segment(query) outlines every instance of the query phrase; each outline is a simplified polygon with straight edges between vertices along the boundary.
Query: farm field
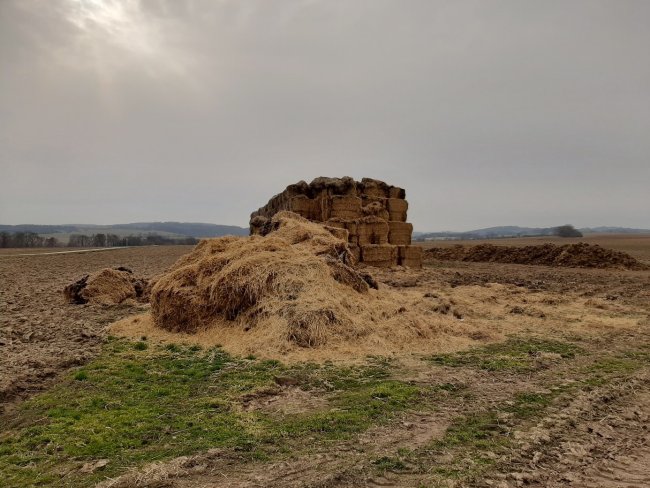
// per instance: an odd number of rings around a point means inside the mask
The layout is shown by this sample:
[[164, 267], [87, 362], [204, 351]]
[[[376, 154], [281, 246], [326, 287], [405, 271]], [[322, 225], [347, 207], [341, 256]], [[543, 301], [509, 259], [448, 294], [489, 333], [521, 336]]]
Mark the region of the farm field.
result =
[[[425, 319], [436, 325], [434, 334], [398, 350], [378, 346], [375, 354], [360, 346], [358, 355], [342, 349], [319, 353], [302, 347], [277, 357], [232, 350], [217, 332], [194, 337], [155, 330], [145, 319], [149, 306], [135, 302], [116, 306], [65, 304], [60, 290], [67, 284], [102, 267], [127, 266], [140, 276], [151, 277], [165, 270], [191, 246], [160, 246], [78, 254], [32, 256], [0, 255], [0, 475], [4, 486], [101, 486], [105, 487], [284, 486], [506, 487], [527, 486], [643, 487], [650, 483], [650, 271], [564, 268], [507, 264], [427, 261], [422, 270], [368, 268], [382, 288], [404, 294], [404, 307], [429, 307]], [[589, 236], [584, 240], [629, 253], [641, 261], [650, 264], [650, 236]], [[487, 241], [494, 244], [525, 245], [549, 241], [530, 238]], [[436, 246], [475, 244], [480, 241], [435, 242]]]

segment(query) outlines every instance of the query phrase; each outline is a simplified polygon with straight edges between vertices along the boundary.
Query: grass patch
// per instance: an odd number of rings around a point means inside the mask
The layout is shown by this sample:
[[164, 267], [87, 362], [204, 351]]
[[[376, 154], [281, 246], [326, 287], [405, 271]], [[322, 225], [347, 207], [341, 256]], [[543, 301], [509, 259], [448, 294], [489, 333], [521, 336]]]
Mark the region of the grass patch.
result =
[[507, 439], [505, 435], [508, 431], [499, 423], [496, 411], [487, 411], [485, 412], [478, 412], [469, 414], [458, 419], [450, 425], [443, 439], [434, 444], [434, 448], [441, 449], [445, 449], [460, 446], [486, 450], [493, 450], [498, 446], [502, 446], [506, 444]]
[[650, 354], [643, 351], [629, 351], [619, 355], [610, 357], [601, 357], [588, 366], [584, 367], [581, 371], [583, 376], [582, 383], [593, 387], [603, 385], [613, 380], [623, 378], [635, 372], [646, 365], [650, 362]]
[[436, 364], [452, 367], [469, 367], [492, 371], [527, 372], [536, 370], [535, 359], [540, 353], [553, 353], [564, 359], [572, 358], [582, 350], [574, 344], [557, 341], [532, 338], [511, 338], [504, 342], [492, 344], [482, 347], [451, 354], [443, 354], [431, 356], [426, 359]]
[[372, 462], [373, 465], [378, 471], [383, 473], [387, 471], [398, 472], [406, 470], [407, 468], [406, 464], [398, 457], [390, 457], [384, 456]]
[[509, 405], [504, 408], [505, 411], [513, 414], [516, 419], [523, 420], [534, 417], [544, 412], [563, 389], [558, 389], [550, 393], [520, 393], [516, 394], [512, 405]]
[[[15, 417], [0, 433], [0, 476], [3, 486], [19, 487], [36, 486], [59, 486], [63, 473], [71, 486], [90, 486], [108, 476], [116, 476], [128, 467], [187, 454], [214, 447], [230, 448], [249, 458], [264, 458], [294, 449], [345, 438], [391, 418], [396, 412], [417, 406], [428, 393], [420, 387], [389, 379], [392, 366], [390, 361], [380, 358], [370, 358], [366, 364], [355, 367], [341, 367], [328, 363], [321, 365], [309, 363], [288, 367], [276, 361], [232, 358], [219, 348], [205, 350], [177, 345], [141, 347], [142, 342], [131, 343], [114, 339], [109, 341], [100, 357], [74, 373], [51, 390], [24, 403]], [[303, 414], [279, 415], [241, 409], [242, 399], [259, 391], [279, 390], [277, 383], [280, 377], [290, 377], [298, 387], [327, 395], [329, 400], [328, 408]], [[79, 471], [82, 464], [106, 458], [109, 464], [94, 473], [84, 474]]]

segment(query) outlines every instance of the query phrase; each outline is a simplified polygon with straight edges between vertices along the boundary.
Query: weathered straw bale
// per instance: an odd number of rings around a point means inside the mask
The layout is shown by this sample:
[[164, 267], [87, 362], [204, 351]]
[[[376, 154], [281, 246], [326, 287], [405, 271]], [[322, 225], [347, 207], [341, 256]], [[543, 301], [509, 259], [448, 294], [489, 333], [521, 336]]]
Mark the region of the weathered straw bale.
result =
[[[406, 224], [408, 204], [404, 199], [405, 191], [401, 188], [391, 186], [380, 180], [363, 178], [359, 183], [348, 177], [340, 178], [319, 177], [308, 184], [303, 181], [288, 186], [285, 191], [271, 198], [267, 204], [252, 214], [250, 224], [251, 234], [265, 235], [274, 230], [274, 225], [271, 221], [274, 215], [285, 210], [290, 210], [309, 220], [317, 222], [326, 222], [331, 227], [348, 229], [347, 241], [350, 245], [356, 246], [392, 244], [397, 245], [409, 245], [411, 241], [412, 225]], [[344, 237], [343, 233], [334, 231], [338, 237]], [[359, 258], [363, 261], [363, 252]]]
[[320, 217], [320, 209], [318, 202], [304, 195], [298, 195], [291, 198], [289, 204], [289, 210], [307, 219], [314, 220]]
[[379, 245], [388, 243], [388, 234], [389, 230], [388, 223], [384, 220], [377, 217], [370, 216], [357, 220], [357, 242], [361, 247], [370, 244], [377, 244]]
[[398, 259], [400, 265], [415, 268], [421, 268], [422, 266], [423, 248], [419, 246], [412, 246], [398, 246]]
[[408, 203], [406, 200], [391, 198], [387, 199], [387, 206], [389, 213], [391, 222], [392, 221], [406, 222], [407, 218]]
[[404, 222], [397, 222], [391, 221], [388, 223], [389, 227], [389, 235], [388, 240], [390, 244], [403, 246], [411, 244], [411, 239], [413, 228], [412, 224]]
[[361, 209], [364, 216], [375, 216], [387, 221], [389, 220], [389, 213], [383, 204], [379, 201], [375, 201], [365, 206]]
[[390, 192], [390, 187], [385, 182], [368, 178], [363, 178], [360, 186], [362, 193], [368, 196], [372, 197], [376, 197], [387, 198]]
[[336, 218], [350, 220], [358, 218], [362, 215], [361, 200], [359, 197], [350, 195], [335, 195], [331, 197], [330, 218]]
[[380, 245], [372, 244], [361, 246], [361, 256], [362, 262], [368, 265], [378, 267], [392, 267], [398, 265], [398, 250], [396, 246], [385, 244]]

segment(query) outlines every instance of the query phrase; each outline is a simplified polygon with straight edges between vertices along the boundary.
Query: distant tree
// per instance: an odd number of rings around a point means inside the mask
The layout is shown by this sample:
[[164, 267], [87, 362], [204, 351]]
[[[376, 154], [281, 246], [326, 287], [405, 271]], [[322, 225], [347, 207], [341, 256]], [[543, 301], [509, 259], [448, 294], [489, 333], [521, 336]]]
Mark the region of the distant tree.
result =
[[12, 235], [8, 232], [4, 231], [0, 233], [0, 246], [1, 248], [5, 248], [12, 247], [13, 241]]
[[96, 247], [106, 247], [107, 239], [107, 238], [106, 234], [100, 233], [93, 235], [92, 240], [92, 245]]
[[567, 224], [562, 226], [556, 227], [554, 230], [554, 235], [561, 237], [583, 237], [583, 234], [572, 225]]
[[45, 247], [57, 247], [59, 244], [58, 240], [54, 237], [50, 237], [46, 239], [45, 239], [44, 243]]
[[107, 234], [106, 239], [106, 245], [110, 247], [119, 246], [120, 244], [120, 237], [115, 234]]
[[25, 234], [24, 247], [42, 247], [44, 242], [44, 238], [33, 232], [26, 232]]
[[68, 243], [68, 247], [86, 247], [91, 245], [92, 240], [90, 236], [79, 234], [71, 234]]
[[141, 246], [143, 243], [142, 236], [138, 235], [130, 235], [126, 237], [126, 245], [129, 246]]
[[13, 236], [13, 243], [12, 247], [25, 247], [25, 232], [15, 232]]

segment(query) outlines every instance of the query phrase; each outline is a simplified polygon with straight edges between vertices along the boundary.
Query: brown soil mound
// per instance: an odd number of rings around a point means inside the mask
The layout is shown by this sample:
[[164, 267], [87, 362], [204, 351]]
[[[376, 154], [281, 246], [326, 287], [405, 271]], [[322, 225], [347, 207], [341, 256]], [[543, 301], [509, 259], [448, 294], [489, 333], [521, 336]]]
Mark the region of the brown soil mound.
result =
[[66, 286], [63, 291], [64, 297], [69, 303], [82, 304], [90, 302], [104, 304], [119, 304], [129, 299], [146, 298], [148, 286], [145, 280], [134, 278], [131, 269], [120, 267], [118, 268], [106, 268], [90, 275], [86, 275], [77, 281]]
[[328, 335], [335, 334], [348, 337], [358, 336], [362, 329], [355, 317], [369, 288], [363, 276], [352, 269], [353, 259], [346, 242], [332, 235], [324, 226], [310, 222], [292, 212], [280, 212], [273, 217], [269, 236], [232, 237], [204, 240], [190, 253], [179, 260], [168, 273], [159, 277], [151, 292], [152, 317], [156, 325], [165, 329], [181, 332], [192, 332], [221, 320], [222, 325], [240, 327], [246, 330], [263, 325], [300, 346], [312, 346], [324, 343]]
[[474, 246], [465, 246], [459, 245], [449, 248], [430, 248], [425, 250], [425, 258], [437, 260], [465, 261], [472, 262], [492, 262], [533, 265], [590, 268], [608, 268], [645, 269], [645, 266], [627, 253], [604, 248], [598, 245], [583, 243], [558, 245], [548, 244], [518, 247], [481, 244]]

